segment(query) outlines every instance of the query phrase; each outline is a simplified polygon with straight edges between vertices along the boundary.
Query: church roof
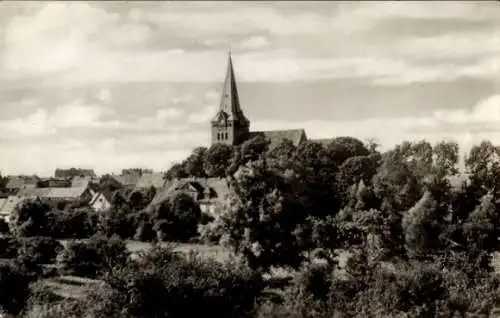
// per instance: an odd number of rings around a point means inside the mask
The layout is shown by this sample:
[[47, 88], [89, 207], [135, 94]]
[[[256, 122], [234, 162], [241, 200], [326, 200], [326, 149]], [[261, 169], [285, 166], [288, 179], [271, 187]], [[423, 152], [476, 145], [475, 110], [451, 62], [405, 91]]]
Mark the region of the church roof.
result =
[[297, 146], [306, 139], [306, 134], [304, 129], [292, 129], [288, 130], [283, 130], [261, 131], [251, 132], [250, 139], [258, 135], [263, 135], [266, 139], [270, 141], [269, 149], [273, 149], [279, 145], [283, 140], [287, 139], [291, 141], [296, 146]]
[[225, 79], [221, 95], [219, 110], [214, 117], [212, 121], [218, 121], [222, 115], [228, 120], [240, 121], [249, 124], [249, 120], [244, 115], [240, 105], [239, 96], [234, 72], [231, 55], [229, 52], [227, 68]]

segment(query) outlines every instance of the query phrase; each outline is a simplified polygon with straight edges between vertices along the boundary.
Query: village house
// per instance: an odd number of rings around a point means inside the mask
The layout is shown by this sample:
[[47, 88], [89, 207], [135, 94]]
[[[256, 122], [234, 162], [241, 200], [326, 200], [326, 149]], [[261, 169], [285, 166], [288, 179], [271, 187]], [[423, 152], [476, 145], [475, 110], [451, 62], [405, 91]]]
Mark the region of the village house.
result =
[[93, 210], [99, 212], [108, 210], [111, 209], [113, 196], [115, 192], [113, 191], [109, 191], [103, 190], [105, 191], [100, 191], [96, 192], [91, 200], [90, 199], [89, 205]]
[[38, 200], [40, 199], [36, 197], [32, 198], [24, 197], [25, 196], [20, 197], [18, 196], [12, 195], [5, 198], [0, 198], [0, 218], [2, 219], [8, 223], [11, 221], [11, 217], [12, 213], [14, 210], [18, 205], [22, 204], [29, 199], [33, 199]]
[[36, 176], [9, 176], [6, 183], [5, 187], [5, 191], [9, 194], [16, 194], [21, 188], [30, 187], [36, 187], [38, 183], [41, 179]]
[[135, 186], [136, 189], [147, 189], [153, 187], [158, 190], [158, 189], [162, 188], [165, 183], [165, 181], [163, 173], [157, 172], [151, 172], [153, 173], [148, 173], [142, 174], [142, 175], [137, 182]]
[[93, 169], [92, 169], [91, 169], [69, 168], [71, 169], [56, 169], [54, 175], [57, 178], [69, 179], [73, 179], [75, 177], [90, 177], [95, 179], [96, 175]]
[[201, 211], [215, 217], [217, 213], [216, 208], [226, 198], [229, 191], [229, 184], [225, 178], [184, 178], [182, 179], [174, 179], [166, 182], [163, 188], [159, 191], [151, 202], [150, 206], [156, 206], [164, 202], [177, 193], [181, 192], [187, 194], [193, 198], [200, 206]]

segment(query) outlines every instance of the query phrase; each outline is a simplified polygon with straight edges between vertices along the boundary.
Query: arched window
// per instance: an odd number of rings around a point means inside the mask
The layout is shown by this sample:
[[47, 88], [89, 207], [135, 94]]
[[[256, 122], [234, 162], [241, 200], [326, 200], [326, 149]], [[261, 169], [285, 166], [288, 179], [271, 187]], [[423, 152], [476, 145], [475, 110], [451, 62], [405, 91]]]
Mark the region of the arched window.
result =
[[225, 132], [225, 137], [226, 141], [228, 138], [228, 134], [229, 133]]
[[217, 140], [220, 140], [220, 132], [218, 132], [217, 135]]

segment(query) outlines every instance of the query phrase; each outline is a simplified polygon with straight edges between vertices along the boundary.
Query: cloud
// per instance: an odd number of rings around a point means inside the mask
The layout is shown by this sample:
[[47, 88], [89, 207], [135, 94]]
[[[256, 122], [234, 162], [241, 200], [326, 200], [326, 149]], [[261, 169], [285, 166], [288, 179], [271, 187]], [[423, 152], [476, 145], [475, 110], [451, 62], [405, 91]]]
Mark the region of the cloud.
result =
[[259, 49], [268, 46], [270, 44], [266, 37], [260, 36], [253, 36], [251, 37], [246, 39], [237, 45], [238, 48], [249, 49]]
[[102, 126], [102, 118], [113, 113], [110, 109], [97, 105], [84, 105], [81, 100], [77, 100], [69, 104], [58, 107], [51, 113], [44, 109], [38, 108], [32, 113], [25, 117], [9, 120], [0, 121], [0, 130], [4, 138], [17, 139], [27, 137], [41, 137], [55, 134], [59, 129], [84, 128], [90, 128]]
[[97, 98], [102, 102], [105, 103], [109, 103], [112, 99], [112, 95], [110, 90], [108, 89], [103, 89], [97, 94]]
[[[460, 78], [496, 79], [500, 66], [500, 42], [496, 41], [500, 27], [500, 14], [485, 4], [480, 6], [470, 3], [399, 3], [395, 5], [368, 3], [318, 4], [314, 6], [297, 4], [288, 6], [273, 4], [248, 7], [234, 3], [207, 5], [203, 3], [151, 5], [133, 4], [107, 11], [97, 4], [77, 3], [50, 3], [34, 14], [15, 17], [5, 27], [6, 48], [2, 54], [3, 78], [41, 77], [45, 84], [68, 85], [101, 82], [219, 82], [228, 44], [236, 43], [234, 55], [243, 81], [285, 82], [347, 78], [360, 79], [383, 85], [403, 85], [416, 82], [451, 81]], [[390, 30], [398, 29], [398, 19], [417, 19], [416, 26], [429, 21], [446, 21], [459, 19], [483, 23], [483, 28], [466, 30], [447, 28], [446, 32], [425, 37], [375, 33], [376, 27], [385, 22], [395, 23]], [[446, 63], [419, 63], [423, 60], [438, 61], [446, 58]], [[186, 49], [191, 42], [199, 46], [197, 50]], [[272, 51], [271, 47], [283, 47]]]
[[173, 108], [169, 108], [165, 109], [161, 109], [157, 111], [156, 116], [158, 119], [163, 120], [175, 119], [181, 117], [183, 114], [182, 110], [177, 109]]
[[252, 125], [253, 130], [291, 129], [304, 128], [309, 138], [318, 139], [336, 136], [351, 136], [363, 139], [374, 138], [380, 141], [385, 150], [405, 140], [419, 140], [426, 139], [432, 142], [438, 142], [442, 140], [456, 140], [461, 147], [461, 151], [468, 151], [471, 147], [484, 139], [488, 139], [495, 143], [500, 144], [500, 95], [494, 95], [477, 102], [471, 109], [445, 110], [438, 110], [428, 116], [422, 117], [413, 116], [394, 118], [381, 117], [347, 121], [316, 120], [298, 121], [277, 121], [261, 120], [255, 121]]
[[188, 122], [194, 124], [208, 123], [212, 117], [213, 117], [216, 112], [216, 107], [213, 105], [208, 105], [210, 106], [206, 106], [199, 111], [197, 112], [190, 113], [188, 117]]

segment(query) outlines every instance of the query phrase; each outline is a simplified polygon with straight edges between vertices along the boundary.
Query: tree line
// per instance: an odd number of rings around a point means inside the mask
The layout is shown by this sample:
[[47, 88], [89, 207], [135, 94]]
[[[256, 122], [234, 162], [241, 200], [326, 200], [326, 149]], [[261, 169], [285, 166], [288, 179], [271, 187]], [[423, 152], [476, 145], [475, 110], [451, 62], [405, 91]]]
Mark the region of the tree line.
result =
[[[172, 167], [166, 177], [226, 177], [230, 185], [230, 194], [217, 208], [216, 218], [204, 218], [196, 204], [189, 196], [179, 194], [154, 208], [139, 203], [135, 209], [130, 197], [115, 201], [112, 210], [89, 221], [89, 242], [74, 242], [63, 250], [57, 262], [74, 274], [102, 279], [106, 293], [91, 294], [86, 301], [58, 303], [63, 313], [73, 307], [75, 313], [92, 307], [94, 316], [147, 317], [179, 317], [186, 313], [197, 315], [192, 308], [204, 308], [203, 314], [213, 314], [219, 317], [298, 317], [366, 316], [409, 317], [492, 316], [498, 306], [499, 283], [491, 256], [499, 250], [500, 148], [486, 140], [475, 146], [466, 155], [467, 177], [457, 185], [459, 150], [457, 143], [444, 141], [433, 145], [426, 141], [404, 142], [383, 153], [374, 145], [349, 137], [336, 138], [327, 145], [308, 141], [297, 147], [287, 140], [271, 150], [266, 139], [257, 137], [237, 147], [214, 145], [208, 149], [198, 148], [183, 162]], [[196, 240], [226, 246], [238, 256], [237, 261], [222, 264], [194, 256], [182, 257], [168, 249], [152, 249], [137, 260], [130, 260], [120, 238], [141, 237], [153, 240], [184, 241]], [[48, 230], [58, 223], [46, 215], [58, 214], [50, 207], [40, 216], [41, 203], [19, 207], [11, 229], [16, 237], [45, 236], [62, 230]], [[270, 282], [263, 279], [277, 267], [294, 273], [292, 282], [283, 287], [277, 298], [269, 298]], [[350, 254], [344, 265], [339, 263], [340, 252]], [[78, 207], [66, 214], [76, 217], [83, 208]], [[60, 222], [71, 229], [70, 220]]]

